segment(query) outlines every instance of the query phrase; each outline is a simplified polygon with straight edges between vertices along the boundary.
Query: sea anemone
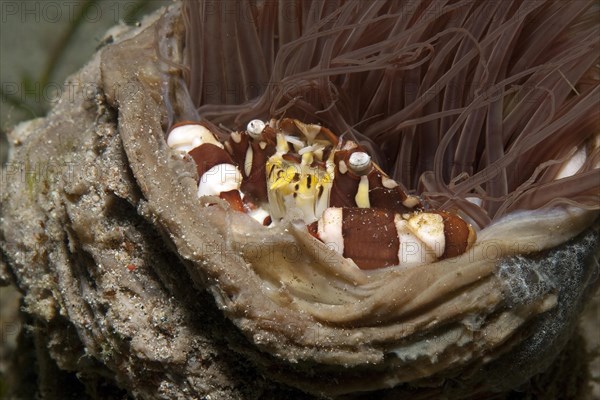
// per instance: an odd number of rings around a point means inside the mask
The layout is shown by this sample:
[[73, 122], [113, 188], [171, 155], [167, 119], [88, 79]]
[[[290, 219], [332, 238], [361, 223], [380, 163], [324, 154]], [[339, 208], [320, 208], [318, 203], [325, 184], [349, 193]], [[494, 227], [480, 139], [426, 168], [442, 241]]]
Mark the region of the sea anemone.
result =
[[[78, 89], [70, 102], [61, 101], [47, 118], [16, 127], [9, 176], [27, 176], [4, 181], [0, 274], [14, 280], [25, 294], [24, 305], [35, 321], [38, 349], [61, 368], [87, 377], [87, 392], [98, 390], [106, 378], [132, 395], [147, 398], [259, 398], [268, 386], [267, 398], [305, 398], [305, 392], [323, 398], [486, 398], [518, 386], [548, 367], [572, 334], [584, 302], [597, 283], [598, 211], [600, 94], [598, 20], [600, 9], [596, 1], [297, 1], [204, 1], [178, 2], [134, 28], [117, 34], [70, 83], [93, 82], [97, 89], [93, 98]], [[459, 216], [472, 224], [478, 238], [466, 252], [411, 268], [393, 265], [366, 271], [316, 239], [293, 206], [269, 228], [213, 194], [198, 197], [199, 170], [190, 157], [169, 146], [169, 132], [190, 122], [208, 129], [215, 148], [246, 129], [252, 133], [270, 119], [314, 124], [360, 144], [363, 162], [369, 156], [408, 193], [420, 198], [426, 211]], [[36, 179], [30, 167], [48, 161], [80, 166], [69, 179]]]
[[[354, 381], [354, 387], [324, 389], [325, 383], [313, 381], [317, 392], [334, 393], [368, 390], [437, 375], [455, 354], [436, 350], [426, 367], [420, 363], [420, 373], [394, 372], [408, 367], [405, 358], [420, 357], [397, 347], [411, 344], [401, 327], [429, 314], [434, 322], [418, 326], [431, 333], [440, 320], [456, 320], [437, 305], [463, 293], [477, 300], [472, 311], [465, 303], [461, 316], [484, 310], [491, 322], [498, 311], [496, 301], [473, 290], [489, 271], [500, 277], [507, 298], [520, 278], [529, 281], [518, 304], [542, 302], [525, 314], [533, 315], [553, 307], [555, 288], [541, 266], [518, 271], [503, 264], [507, 256], [537, 253], [556, 247], [589, 226], [600, 206], [599, 185], [600, 76], [598, 28], [599, 6], [593, 1], [561, 2], [393, 1], [240, 1], [186, 1], [184, 8], [185, 36], [180, 86], [165, 93], [169, 110], [167, 126], [180, 120], [201, 120], [222, 138], [234, 130], [243, 130], [249, 120], [289, 117], [326, 127], [363, 145], [386, 172], [407, 190], [420, 196], [428, 208], [455, 211], [478, 229], [481, 255], [406, 273], [401, 278], [388, 271], [358, 277], [340, 267], [341, 280], [286, 266], [280, 259], [263, 260], [243, 255], [263, 281], [263, 290], [278, 292], [267, 296], [284, 308], [291, 304], [326, 326], [340, 326], [383, 349], [383, 357], [331, 355], [357, 346], [356, 342], [341, 350], [343, 340], [335, 342], [322, 331], [321, 343], [300, 339], [304, 354], [282, 351], [281, 339], [265, 340], [253, 331], [256, 344], [280, 357], [343, 365], [349, 369], [343, 379], [336, 370], [335, 378], [347, 384], [366, 364], [373, 363], [381, 376]], [[426, 306], [408, 293], [424, 290], [434, 298]], [[453, 286], [443, 273], [474, 276]], [[360, 328], [389, 330], [371, 336]], [[512, 334], [497, 340], [507, 345]], [[325, 250], [304, 250], [313, 255]], [[324, 346], [308, 357], [306, 352]], [[402, 309], [415, 300], [414, 308]], [[426, 278], [428, 285], [414, 283]], [[392, 352], [399, 358], [390, 362]]]
[[340, 134], [349, 134], [368, 147], [391, 177], [425, 197], [433, 208], [457, 208], [482, 229], [512, 211], [566, 205], [589, 209], [599, 209], [598, 180], [600, 113], [599, 107], [598, 4], [592, 1], [561, 2], [393, 1], [273, 1], [211, 2], [187, 1], [184, 10], [186, 26], [185, 54], [186, 58], [185, 78], [197, 115], [177, 115], [172, 118], [199, 118], [233, 129], [242, 129], [250, 119], [291, 116], [307, 122], [319, 123]]

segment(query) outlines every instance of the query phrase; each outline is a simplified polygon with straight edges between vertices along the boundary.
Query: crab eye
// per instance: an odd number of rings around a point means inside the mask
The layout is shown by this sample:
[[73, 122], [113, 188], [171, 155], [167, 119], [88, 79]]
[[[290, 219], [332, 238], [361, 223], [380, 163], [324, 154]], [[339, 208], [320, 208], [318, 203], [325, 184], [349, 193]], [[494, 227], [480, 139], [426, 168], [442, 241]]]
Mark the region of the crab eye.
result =
[[253, 138], [256, 139], [260, 137], [266, 125], [263, 121], [258, 119], [254, 119], [249, 122], [247, 126], [247, 130], [248, 134]]
[[350, 155], [348, 162], [348, 165], [352, 171], [358, 174], [368, 171], [371, 165], [371, 157], [367, 153], [363, 152], [355, 152]]

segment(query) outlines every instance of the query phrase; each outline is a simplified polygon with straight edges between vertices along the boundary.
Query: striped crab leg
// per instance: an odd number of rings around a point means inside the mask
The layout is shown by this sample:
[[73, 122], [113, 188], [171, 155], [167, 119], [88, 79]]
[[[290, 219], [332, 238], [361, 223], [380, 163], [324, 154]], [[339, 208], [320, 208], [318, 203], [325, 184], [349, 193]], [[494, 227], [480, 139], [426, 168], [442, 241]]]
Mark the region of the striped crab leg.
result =
[[224, 144], [225, 148], [231, 156], [238, 166], [242, 166], [241, 170], [243, 178], [241, 189], [257, 203], [263, 203], [267, 201], [266, 169], [266, 161], [275, 153], [276, 135], [274, 130], [262, 121], [258, 120], [252, 120], [248, 125], [246, 131], [231, 133], [230, 137]]
[[347, 208], [329, 207], [319, 220], [309, 225], [308, 229], [311, 234], [345, 257], [352, 259], [360, 269], [374, 269], [398, 265], [407, 267], [431, 263], [440, 260], [457, 256], [465, 252], [475, 240], [475, 233], [470, 225], [456, 215], [445, 212], [418, 212], [402, 214], [387, 210], [371, 208]]
[[[253, 198], [259, 191], [260, 184], [248, 184], [250, 174], [264, 176], [264, 163], [261, 170], [259, 163], [255, 168], [259, 171], [252, 171], [253, 165], [240, 171], [239, 165], [243, 165], [235, 153], [231, 151], [231, 146], [226, 150], [228, 143], [224, 146], [206, 126], [197, 122], [185, 122], [173, 126], [169, 132], [167, 143], [174, 150], [187, 153], [195, 162], [198, 176], [198, 197], [211, 195], [218, 196], [228, 202], [234, 210], [248, 213], [260, 223], [267, 226], [271, 223], [269, 214], [255, 205]], [[249, 195], [243, 190], [248, 189]]]

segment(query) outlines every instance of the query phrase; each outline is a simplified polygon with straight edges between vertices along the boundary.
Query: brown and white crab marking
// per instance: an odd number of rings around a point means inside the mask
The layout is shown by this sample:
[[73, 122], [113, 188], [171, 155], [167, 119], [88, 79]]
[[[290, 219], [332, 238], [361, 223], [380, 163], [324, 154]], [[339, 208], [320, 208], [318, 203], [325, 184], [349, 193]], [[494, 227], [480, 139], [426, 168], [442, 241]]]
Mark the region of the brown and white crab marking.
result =
[[354, 141], [340, 138], [324, 127], [314, 124], [306, 124], [294, 119], [284, 118], [266, 123], [260, 120], [251, 120], [244, 131], [233, 132], [223, 145], [205, 124], [190, 122], [174, 125], [169, 134], [167, 142], [172, 149], [189, 154], [196, 164], [198, 176], [198, 196], [218, 196], [229, 203], [232, 209], [246, 213], [264, 226], [276, 225], [289, 210], [295, 210], [307, 226], [309, 233], [355, 263], [360, 269], [374, 269], [397, 265], [408, 267], [429, 263], [462, 254], [474, 243], [476, 234], [472, 227], [457, 215], [450, 212], [427, 210], [418, 197], [408, 194], [375, 163], [365, 149]]

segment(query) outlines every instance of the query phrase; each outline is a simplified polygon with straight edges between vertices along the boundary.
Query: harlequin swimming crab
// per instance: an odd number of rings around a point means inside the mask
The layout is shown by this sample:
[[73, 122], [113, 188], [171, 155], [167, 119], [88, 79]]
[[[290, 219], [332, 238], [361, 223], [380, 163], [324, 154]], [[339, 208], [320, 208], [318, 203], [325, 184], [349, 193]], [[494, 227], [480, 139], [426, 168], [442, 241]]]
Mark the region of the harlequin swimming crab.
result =
[[347, 258], [351, 259], [360, 269], [374, 269], [397, 265], [408, 267], [428, 263], [462, 254], [474, 243], [476, 235], [472, 227], [458, 215], [451, 212], [428, 209], [417, 196], [409, 194], [374, 162], [364, 147], [353, 140], [338, 136], [322, 125], [304, 123], [296, 119], [285, 118], [266, 122], [257, 119], [250, 121], [244, 131], [232, 133], [222, 144], [206, 124], [199, 122], [186, 122], [174, 125], [170, 130], [167, 142], [172, 149], [188, 154], [196, 164], [198, 178], [198, 196], [217, 196], [226, 201], [232, 209], [247, 214], [266, 227], [275, 225], [291, 210], [299, 210], [299, 216], [307, 226], [307, 232]]

